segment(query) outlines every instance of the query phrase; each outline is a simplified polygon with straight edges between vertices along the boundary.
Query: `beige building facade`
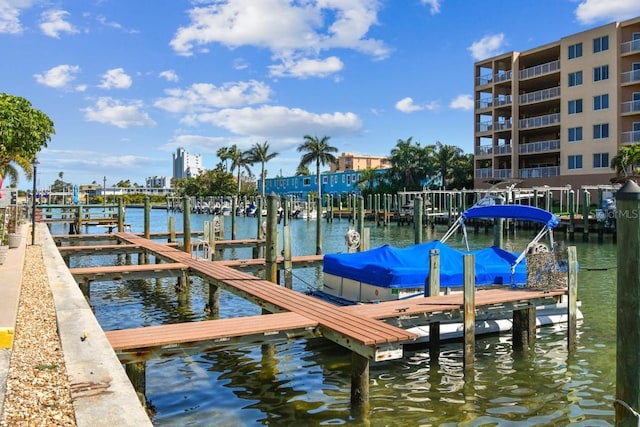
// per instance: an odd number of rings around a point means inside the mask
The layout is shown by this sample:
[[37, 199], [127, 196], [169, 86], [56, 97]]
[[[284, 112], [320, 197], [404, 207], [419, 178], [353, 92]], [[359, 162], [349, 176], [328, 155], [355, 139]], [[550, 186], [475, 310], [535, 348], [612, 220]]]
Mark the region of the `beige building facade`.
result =
[[374, 169], [381, 169], [390, 168], [391, 165], [387, 157], [379, 156], [361, 155], [347, 152], [343, 152], [338, 158], [337, 156], [338, 162], [334, 164], [331, 164], [330, 168], [331, 172], [352, 170], [359, 171], [369, 168]]
[[626, 21], [613, 23], [565, 37], [558, 41], [522, 52], [511, 52], [475, 63], [474, 107], [474, 187], [485, 188], [496, 182], [513, 179], [522, 180], [521, 187], [571, 185], [574, 189], [584, 185], [609, 184], [616, 172], [610, 168], [611, 159], [617, 154], [619, 147], [640, 142], [640, 17]]

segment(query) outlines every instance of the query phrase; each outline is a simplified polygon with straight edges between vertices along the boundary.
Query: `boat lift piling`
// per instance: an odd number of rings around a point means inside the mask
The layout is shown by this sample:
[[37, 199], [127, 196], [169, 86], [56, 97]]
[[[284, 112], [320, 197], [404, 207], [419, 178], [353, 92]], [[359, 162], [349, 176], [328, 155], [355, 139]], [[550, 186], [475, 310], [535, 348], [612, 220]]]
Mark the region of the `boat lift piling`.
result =
[[637, 426], [640, 420], [640, 262], [640, 187], [636, 182], [629, 180], [624, 185], [616, 194], [617, 206], [617, 238], [623, 251], [618, 251], [617, 264], [617, 274], [616, 369], [615, 421], [617, 426]]
[[465, 254], [463, 258], [464, 291], [463, 300], [464, 345], [463, 365], [465, 381], [473, 378], [473, 367], [475, 359], [475, 311], [476, 307], [475, 302], [475, 256], [472, 254]]

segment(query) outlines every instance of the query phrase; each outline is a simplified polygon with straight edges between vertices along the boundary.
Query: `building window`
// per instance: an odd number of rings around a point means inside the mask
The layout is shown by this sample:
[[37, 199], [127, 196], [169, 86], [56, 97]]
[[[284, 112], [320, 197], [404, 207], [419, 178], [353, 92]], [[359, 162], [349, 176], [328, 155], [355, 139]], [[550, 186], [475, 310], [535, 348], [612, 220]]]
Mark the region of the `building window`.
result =
[[351, 175], [347, 175], [346, 178], [346, 184], [349, 185], [350, 185], [351, 181]]
[[568, 47], [568, 59], [572, 59], [577, 58], [582, 56], [582, 43], [578, 43]]
[[323, 184], [327, 184], [328, 182], [328, 178], [327, 176], [323, 176], [322, 178], [322, 182]]
[[609, 46], [609, 37], [607, 36], [602, 36], [604, 37], [595, 38], [593, 41], [593, 52], [596, 53], [608, 50]]
[[568, 167], [570, 170], [573, 169], [582, 169], [582, 155], [569, 155], [568, 158]]
[[578, 72], [569, 73], [569, 87], [582, 85], [583, 78], [582, 73], [582, 71], [576, 71]]
[[609, 166], [609, 153], [594, 153], [593, 156], [593, 167], [596, 168], [608, 168]]
[[593, 107], [594, 110], [608, 109], [609, 107], [609, 98], [608, 94], [602, 94], [604, 95], [594, 96]]
[[605, 66], [595, 67], [593, 70], [593, 81], [595, 82], [599, 81], [606, 80], [609, 78], [609, 72], [608, 65], [603, 65]]
[[575, 99], [577, 100], [572, 100], [568, 101], [568, 113], [570, 114], [574, 114], [581, 113], [582, 111], [582, 99]]
[[309, 186], [311, 182], [309, 177], [303, 179], [303, 185], [305, 186]]
[[572, 128], [568, 128], [568, 140], [571, 142], [581, 141], [582, 139], [582, 127], [576, 127]]
[[608, 138], [609, 136], [609, 128], [608, 123], [603, 123], [605, 124], [601, 124], [593, 125], [593, 138], [596, 139], [601, 139]]

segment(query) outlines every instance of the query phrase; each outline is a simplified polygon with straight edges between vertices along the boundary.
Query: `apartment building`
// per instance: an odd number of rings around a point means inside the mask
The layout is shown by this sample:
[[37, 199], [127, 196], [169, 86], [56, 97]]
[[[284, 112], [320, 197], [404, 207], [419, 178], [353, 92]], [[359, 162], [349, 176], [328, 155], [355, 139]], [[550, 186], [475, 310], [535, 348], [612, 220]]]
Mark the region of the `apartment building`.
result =
[[195, 177], [203, 173], [204, 171], [201, 155], [197, 154], [198, 155], [190, 154], [182, 148], [178, 148], [172, 156], [173, 170], [173, 178], [175, 179], [190, 178]]
[[610, 162], [621, 146], [640, 142], [640, 17], [623, 22], [616, 22], [565, 37], [560, 40], [522, 52], [510, 52], [475, 63], [474, 154], [475, 188], [486, 188], [496, 182], [512, 179], [522, 180], [521, 187], [571, 185], [574, 189], [584, 185], [609, 184], [616, 172], [610, 168]]
[[337, 163], [330, 165], [330, 172], [343, 171], [360, 171], [368, 168], [375, 169], [383, 169], [390, 168], [391, 164], [387, 158], [383, 156], [361, 155], [347, 152], [343, 152], [337, 159]]

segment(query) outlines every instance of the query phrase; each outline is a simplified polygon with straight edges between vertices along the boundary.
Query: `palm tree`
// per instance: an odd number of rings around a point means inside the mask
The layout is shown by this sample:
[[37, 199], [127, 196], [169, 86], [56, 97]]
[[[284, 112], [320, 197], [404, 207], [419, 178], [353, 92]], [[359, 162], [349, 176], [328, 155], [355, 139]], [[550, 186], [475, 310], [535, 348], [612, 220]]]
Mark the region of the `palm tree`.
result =
[[280, 154], [276, 152], [269, 153], [269, 145], [266, 140], [263, 144], [255, 143], [253, 147], [249, 151], [249, 156], [252, 162], [261, 162], [261, 173], [260, 175], [262, 183], [262, 196], [265, 197], [265, 166], [266, 162], [274, 158]]
[[296, 170], [295, 175], [296, 176], [306, 176], [310, 175], [310, 172], [308, 166], [305, 166], [299, 165]]
[[237, 169], [237, 175], [238, 195], [240, 194], [241, 188], [241, 172], [243, 168], [244, 168], [248, 175], [252, 177], [252, 173], [249, 167], [254, 163], [250, 158], [247, 152], [241, 151], [234, 143], [228, 150], [227, 156], [230, 161], [231, 159], [231, 171]]
[[613, 157], [610, 163], [610, 167], [616, 170], [617, 176], [627, 177], [630, 171], [634, 175], [636, 167], [640, 164], [640, 143], [627, 146], [622, 146], [615, 157]]
[[337, 153], [338, 149], [335, 147], [328, 144], [330, 137], [326, 136], [319, 140], [317, 136], [304, 135], [304, 141], [297, 149], [297, 151], [305, 153], [302, 157], [298, 168], [307, 167], [315, 161], [316, 167], [316, 177], [318, 185], [318, 197], [321, 201], [321, 179], [320, 166], [323, 165], [333, 163], [337, 163], [337, 158], [331, 153]]
[[362, 185], [369, 193], [373, 193], [373, 190], [378, 179], [378, 172], [374, 168], [368, 167], [361, 171], [361, 177], [357, 183], [358, 185]]
[[443, 189], [446, 189], [447, 185], [452, 175], [460, 157], [463, 155], [463, 150], [456, 146], [444, 144], [438, 141], [436, 144], [436, 148], [434, 154], [434, 160], [441, 176]]
[[4, 180], [8, 179], [11, 186], [17, 184], [19, 177], [19, 173], [18, 168], [22, 169], [24, 172], [27, 180], [31, 180], [33, 176], [33, 171], [31, 163], [29, 160], [19, 155], [15, 155], [13, 160], [3, 164], [0, 168], [0, 179]]
[[406, 140], [398, 139], [395, 147], [391, 150], [391, 154], [389, 160], [392, 166], [390, 171], [391, 179], [405, 189], [414, 189], [418, 187], [420, 179], [419, 173], [422, 168], [421, 163], [423, 157], [423, 150], [418, 142], [414, 143], [411, 136]]
[[225, 171], [229, 170], [228, 169], [228, 165], [227, 162], [230, 158], [229, 155], [230, 151], [230, 147], [222, 147], [217, 150], [216, 155], [220, 158], [221, 162], [224, 162]]

